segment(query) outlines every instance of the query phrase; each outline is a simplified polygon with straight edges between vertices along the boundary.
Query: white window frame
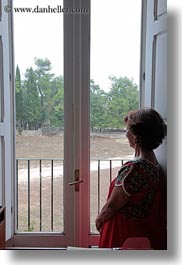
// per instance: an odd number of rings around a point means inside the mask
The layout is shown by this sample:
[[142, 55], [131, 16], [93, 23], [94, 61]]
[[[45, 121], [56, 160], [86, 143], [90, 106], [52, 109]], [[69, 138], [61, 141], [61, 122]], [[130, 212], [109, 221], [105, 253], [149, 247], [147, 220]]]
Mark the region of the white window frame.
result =
[[13, 76], [14, 78], [13, 65], [13, 43], [12, 20], [12, 16], [4, 12], [4, 7], [12, 4], [12, 0], [1, 0], [2, 15], [0, 23], [0, 35], [2, 39], [2, 50], [3, 58], [1, 58], [3, 61], [2, 67], [3, 75], [3, 80], [1, 90], [1, 110], [0, 133], [1, 140], [0, 145], [1, 145], [0, 150], [1, 161], [0, 180], [1, 186], [0, 184], [1, 191], [0, 189], [1, 194], [0, 199], [1, 204], [6, 207], [6, 240], [12, 237], [13, 231], [13, 225], [14, 217], [13, 213], [14, 209], [13, 204], [14, 191], [13, 186], [14, 182], [13, 178], [15, 170], [15, 165], [14, 161], [15, 153], [14, 145], [15, 141], [14, 134], [15, 136], [14, 118], [13, 114], [14, 110], [14, 83]]
[[[65, 147], [66, 145], [64, 158], [65, 160], [65, 186], [64, 184], [65, 192], [65, 220], [68, 220], [65, 224], [65, 232], [67, 236], [67, 245], [88, 247], [90, 219], [90, 207], [89, 197], [90, 192], [89, 185], [90, 163], [89, 154], [90, 143], [89, 145], [90, 131], [89, 113], [90, 105], [89, 101], [90, 95], [90, 0], [68, 0], [64, 1], [65, 8], [79, 7], [80, 8], [87, 8], [89, 12], [88, 14], [75, 14], [65, 15], [64, 22], [64, 56], [65, 54], [64, 67], [65, 93]], [[74, 182], [75, 169], [80, 171], [80, 179], [84, 180], [84, 182], [78, 186], [79, 192], [75, 192], [75, 187], [70, 187], [69, 183]], [[75, 219], [70, 219], [70, 211], [74, 212]]]
[[[89, 236], [90, 230], [90, 209], [89, 192], [90, 194], [89, 183], [90, 166], [89, 151], [90, 145], [89, 141], [90, 137], [89, 114], [90, 104], [89, 102], [90, 90], [90, 8], [90, 0], [66, 0], [64, 3], [64, 8], [87, 8], [88, 14], [64, 14], [64, 89], [65, 101], [64, 111], [65, 115], [64, 134], [64, 146], [66, 146], [64, 153], [64, 213], [64, 233], [26, 233], [14, 234], [12, 242], [15, 247], [55, 247], [78, 246], [83, 246], [88, 247], [90, 244]], [[74, 175], [77, 168], [80, 173], [80, 179], [84, 179], [84, 183], [79, 185], [80, 192], [75, 192], [75, 187], [68, 184], [74, 181]], [[74, 214], [70, 217], [70, 212]], [[80, 203], [84, 201], [88, 203]]]

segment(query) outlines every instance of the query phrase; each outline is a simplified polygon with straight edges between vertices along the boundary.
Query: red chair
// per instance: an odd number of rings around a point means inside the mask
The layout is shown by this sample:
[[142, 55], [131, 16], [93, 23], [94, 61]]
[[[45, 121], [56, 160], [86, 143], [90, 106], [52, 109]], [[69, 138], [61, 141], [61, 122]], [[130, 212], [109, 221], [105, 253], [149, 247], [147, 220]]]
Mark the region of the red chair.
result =
[[151, 247], [150, 240], [148, 238], [144, 237], [132, 237], [134, 238], [129, 238], [124, 242], [122, 246], [122, 250], [149, 250], [153, 249]]

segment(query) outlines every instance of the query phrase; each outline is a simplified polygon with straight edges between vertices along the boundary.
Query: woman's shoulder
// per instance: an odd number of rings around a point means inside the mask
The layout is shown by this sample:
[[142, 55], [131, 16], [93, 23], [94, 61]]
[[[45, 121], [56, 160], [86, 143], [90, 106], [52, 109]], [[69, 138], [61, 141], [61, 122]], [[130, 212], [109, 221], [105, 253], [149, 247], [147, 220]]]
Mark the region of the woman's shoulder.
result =
[[133, 166], [138, 163], [138, 159], [136, 158], [132, 158], [134, 159], [128, 160], [128, 161], [124, 163], [122, 167], [131, 166]]
[[131, 160], [130, 160], [123, 164], [122, 168], [128, 167], [132, 167], [136, 169], [138, 168], [139, 169], [147, 169], [152, 170], [152, 169], [156, 171], [157, 169], [157, 172], [160, 168], [160, 165], [159, 164], [155, 164], [148, 160], [148, 159], [142, 157], [140, 158], [135, 158]]
[[158, 171], [156, 167], [148, 162], [142, 159], [134, 159], [130, 161], [129, 161], [123, 165], [123, 166], [118, 173], [119, 173], [116, 179], [115, 184], [116, 186], [120, 186], [122, 185], [127, 194], [131, 195], [138, 192], [148, 189], [149, 186], [154, 185], [158, 183], [159, 177]]
[[122, 171], [127, 168], [133, 169], [139, 167], [141, 163], [141, 162], [138, 158], [134, 158], [130, 160], [129, 160], [123, 164], [120, 170], [121, 171]]
[[137, 170], [137, 164], [138, 162], [134, 159], [129, 161], [128, 161], [122, 165], [122, 166], [118, 172], [117, 180], [121, 181], [121, 179], [125, 178], [128, 174], [131, 175]]
[[160, 166], [152, 164], [151, 162], [145, 159], [141, 158], [135, 158], [131, 160], [124, 163], [120, 170], [119, 169], [118, 176], [127, 177], [125, 176], [129, 174], [129, 176], [133, 177], [134, 176], [141, 176], [142, 178], [146, 178], [146, 176], [151, 177], [149, 178], [154, 177], [156, 178], [157, 174], [158, 176], [160, 172]]

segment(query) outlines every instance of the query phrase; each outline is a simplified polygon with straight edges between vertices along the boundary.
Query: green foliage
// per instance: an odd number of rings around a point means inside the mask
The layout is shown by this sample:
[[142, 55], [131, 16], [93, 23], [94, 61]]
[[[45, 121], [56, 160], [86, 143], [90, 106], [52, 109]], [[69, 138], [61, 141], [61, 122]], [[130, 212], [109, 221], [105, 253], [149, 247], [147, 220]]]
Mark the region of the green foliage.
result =
[[92, 131], [94, 127], [101, 128], [99, 129], [107, 127], [107, 108], [108, 100], [107, 95], [104, 91], [100, 89], [98, 85], [95, 84], [93, 80], [91, 80], [90, 85], [90, 124]]
[[118, 78], [114, 77], [110, 77], [111, 83], [111, 88], [109, 94], [110, 101], [109, 102], [109, 114], [112, 127], [116, 128], [120, 128], [124, 126], [123, 121], [124, 118], [127, 113], [133, 109], [137, 109], [139, 106], [139, 92], [137, 88], [137, 85], [133, 83], [133, 81], [126, 77], [122, 77]]
[[[22, 82], [19, 67], [16, 68], [16, 110], [17, 126], [18, 130], [27, 129], [37, 129], [43, 127], [45, 124], [54, 127], [64, 127], [64, 81], [62, 76], [55, 77], [51, 72], [52, 67], [50, 62], [47, 58], [43, 59], [35, 58], [35, 70], [31, 67], [27, 69], [23, 80]], [[90, 125], [92, 130], [96, 128], [101, 130], [105, 128], [111, 128], [120, 129], [124, 127], [123, 120], [124, 117], [130, 110], [139, 108], [139, 93], [137, 85], [133, 81], [133, 80], [126, 77], [116, 77], [114, 76], [109, 78], [111, 82], [111, 86], [109, 92], [106, 92], [99, 87], [92, 79], [90, 82]]]
[[15, 80], [16, 92], [16, 115], [17, 125], [18, 129], [22, 127], [23, 121], [23, 112], [22, 114], [23, 106], [23, 96], [21, 80], [20, 70], [18, 66], [16, 68], [16, 76]]
[[42, 124], [51, 118], [49, 117], [51, 104], [50, 99], [51, 101], [50, 96], [52, 92], [51, 89], [51, 82], [54, 75], [50, 73], [51, 69], [52, 69], [51, 64], [51, 62], [46, 58], [47, 59], [43, 59], [35, 58], [35, 62], [36, 68], [35, 72], [37, 81], [37, 87], [40, 95], [41, 109], [41, 125], [44, 125]]
[[25, 126], [27, 126], [29, 130], [30, 129], [38, 129], [41, 121], [41, 110], [39, 93], [37, 87], [37, 82], [36, 75], [31, 66], [30, 68], [26, 70], [25, 76], [24, 89], [25, 94], [24, 95], [24, 103], [25, 101], [24, 108], [24, 114]]
[[63, 77], [61, 76], [59, 77], [55, 77], [53, 81], [52, 80], [51, 89], [52, 93], [51, 94], [51, 107], [52, 105], [50, 112], [50, 124], [51, 126], [60, 127], [64, 128], [64, 84]]
[[91, 124], [91, 130], [95, 127], [101, 130], [104, 128], [112, 128], [119, 129], [124, 127], [123, 119], [128, 112], [133, 109], [137, 109], [139, 106], [139, 92], [137, 88], [137, 85], [133, 83], [133, 80], [131, 80], [126, 77], [122, 77], [118, 78], [114, 77], [110, 77], [111, 83], [111, 87], [109, 92], [107, 93], [100, 89], [98, 85], [96, 85], [92, 79], [91, 81], [90, 88], [91, 116], [90, 114]]

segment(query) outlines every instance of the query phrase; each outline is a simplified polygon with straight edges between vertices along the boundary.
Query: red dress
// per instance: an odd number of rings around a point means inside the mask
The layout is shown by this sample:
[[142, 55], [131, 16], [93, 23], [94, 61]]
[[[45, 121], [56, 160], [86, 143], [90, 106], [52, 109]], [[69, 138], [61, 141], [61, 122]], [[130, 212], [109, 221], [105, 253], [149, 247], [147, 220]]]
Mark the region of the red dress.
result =
[[130, 197], [127, 203], [109, 220], [103, 224], [100, 236], [99, 247], [108, 248], [117, 247], [121, 247], [125, 240], [130, 237], [147, 237], [150, 241], [152, 249], [167, 249], [166, 228], [165, 198], [163, 190], [164, 186], [162, 183], [161, 171], [159, 167], [154, 165], [144, 158], [142, 158], [131, 161], [124, 164], [119, 172], [117, 177], [111, 182], [108, 195], [108, 199], [115, 185], [118, 186], [122, 186], [124, 190]]

